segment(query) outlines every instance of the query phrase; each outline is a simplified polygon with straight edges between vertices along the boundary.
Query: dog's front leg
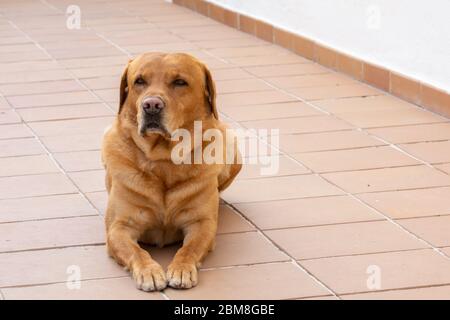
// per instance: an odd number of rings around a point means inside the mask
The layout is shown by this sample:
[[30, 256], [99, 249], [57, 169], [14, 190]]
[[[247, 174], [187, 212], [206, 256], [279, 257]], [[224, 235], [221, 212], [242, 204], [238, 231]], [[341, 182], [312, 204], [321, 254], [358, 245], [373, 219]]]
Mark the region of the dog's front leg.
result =
[[167, 284], [163, 268], [155, 261], [151, 257], [149, 253], [140, 247], [137, 241], [139, 235], [136, 230], [120, 222], [114, 222], [108, 229], [107, 243], [109, 254], [120, 264], [128, 268], [136, 282], [139, 289], [147, 291], [163, 290]]
[[204, 219], [190, 225], [184, 230], [185, 236], [182, 247], [177, 252], [167, 271], [167, 277], [169, 286], [176, 288], [190, 288], [196, 285], [198, 281], [197, 267], [199, 267], [200, 263], [209, 251], [213, 249], [217, 227], [217, 220], [213, 219]]

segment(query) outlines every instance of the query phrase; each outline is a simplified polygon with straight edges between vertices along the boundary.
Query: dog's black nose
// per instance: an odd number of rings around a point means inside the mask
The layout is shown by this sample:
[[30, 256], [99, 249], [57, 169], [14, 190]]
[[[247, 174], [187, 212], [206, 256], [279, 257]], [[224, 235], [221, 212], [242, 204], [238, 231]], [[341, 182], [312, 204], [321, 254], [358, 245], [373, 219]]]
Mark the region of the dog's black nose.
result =
[[146, 97], [142, 102], [142, 107], [146, 114], [158, 114], [165, 106], [164, 102], [158, 97]]

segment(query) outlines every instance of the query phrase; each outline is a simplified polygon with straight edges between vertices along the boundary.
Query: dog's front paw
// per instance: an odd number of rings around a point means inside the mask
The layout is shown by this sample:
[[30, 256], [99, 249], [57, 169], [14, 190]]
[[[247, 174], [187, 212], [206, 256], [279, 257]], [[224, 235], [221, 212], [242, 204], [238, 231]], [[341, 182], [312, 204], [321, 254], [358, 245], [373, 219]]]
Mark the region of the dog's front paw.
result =
[[185, 263], [173, 262], [168, 266], [167, 277], [169, 287], [187, 289], [196, 286], [198, 282], [198, 274], [197, 269], [195, 264], [191, 263]]
[[156, 263], [152, 263], [147, 265], [134, 267], [133, 266], [132, 275], [137, 284], [137, 288], [144, 291], [160, 291], [167, 287], [167, 283], [164, 270], [160, 265]]

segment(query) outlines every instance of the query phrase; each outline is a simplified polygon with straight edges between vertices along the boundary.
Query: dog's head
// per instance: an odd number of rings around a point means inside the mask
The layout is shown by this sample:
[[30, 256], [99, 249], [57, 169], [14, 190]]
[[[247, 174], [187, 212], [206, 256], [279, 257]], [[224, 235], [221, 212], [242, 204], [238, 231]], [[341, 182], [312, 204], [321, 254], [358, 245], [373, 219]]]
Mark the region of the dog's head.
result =
[[204, 120], [211, 116], [218, 119], [218, 115], [215, 102], [215, 87], [210, 72], [204, 64], [188, 54], [176, 53], [171, 54], [159, 53], [147, 53], [139, 56], [129, 62], [122, 76], [120, 88], [120, 96], [119, 113], [123, 115], [137, 125], [138, 133], [144, 137], [151, 134], [160, 134], [167, 138], [178, 128], [189, 128], [195, 120]]

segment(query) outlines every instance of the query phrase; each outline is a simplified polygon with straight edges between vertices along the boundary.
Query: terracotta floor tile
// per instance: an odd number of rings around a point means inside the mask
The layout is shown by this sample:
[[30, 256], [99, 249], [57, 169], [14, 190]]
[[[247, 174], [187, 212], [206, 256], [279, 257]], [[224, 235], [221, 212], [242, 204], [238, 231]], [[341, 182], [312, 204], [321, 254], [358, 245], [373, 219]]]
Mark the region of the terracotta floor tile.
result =
[[297, 99], [275, 90], [269, 90], [271, 91], [253, 92], [231, 93], [227, 94], [219, 95], [217, 101], [217, 105], [228, 106], [237, 106], [254, 105], [283, 102], [296, 101]]
[[1, 97], [0, 98], [0, 110], [11, 110], [11, 106], [10, 105], [6, 99], [7, 98]]
[[236, 93], [241, 92], [260, 91], [264, 91], [273, 90], [273, 88], [268, 85], [261, 80], [249, 79], [243, 79], [241, 80], [234, 80], [216, 81], [216, 85], [217, 93], [219, 94]]
[[100, 117], [98, 118], [75, 119], [69, 120], [49, 121], [43, 122], [39, 122], [29, 123], [30, 127], [40, 136], [50, 136], [55, 135], [59, 136], [64, 135], [70, 135], [81, 134], [96, 133], [101, 137], [105, 128], [111, 124], [114, 118], [112, 117]]
[[108, 107], [103, 104], [80, 104], [78, 105], [67, 105], [63, 106], [43, 107], [39, 107], [19, 109], [17, 111], [24, 120], [28, 122], [37, 121], [54, 120], [58, 120], [80, 118], [97, 117], [110, 116], [114, 114]]
[[[236, 32], [235, 30], [231, 28], [224, 25], [218, 24], [216, 24], [211, 26], [205, 27], [183, 27], [171, 28], [172, 32], [178, 35], [183, 35], [183, 37], [189, 35], [191, 35], [193, 31], [202, 31], [206, 33], [210, 33], [214, 34], [215, 32], [216, 36], [213, 38], [217, 39], [218, 36], [225, 35], [235, 34]], [[243, 34], [239, 33], [235, 36], [243, 36], [241, 35]], [[194, 38], [189, 38], [191, 39], [196, 38], [194, 39], [199, 39], [196, 37], [192, 37]], [[228, 37], [224, 37], [224, 39], [226, 38], [230, 39]]]
[[58, 168], [48, 155], [31, 155], [30, 156], [10, 157], [0, 158], [0, 177], [16, 176], [21, 175], [39, 174], [44, 173], [54, 173], [59, 172]]
[[[301, 174], [311, 173], [311, 171], [304, 166], [289, 158], [285, 156], [269, 156], [265, 157], [248, 158], [246, 163], [244, 163], [240, 173], [239, 174], [236, 179], [249, 179], [269, 177], [278, 176], [288, 176], [292, 175]], [[250, 161], [254, 161], [258, 163], [250, 163]]]
[[[200, 269], [202, 270], [258, 264], [289, 261], [290, 258], [267, 240], [260, 234], [255, 231], [247, 232], [218, 234], [216, 237], [216, 244], [215, 249], [208, 254], [202, 263]], [[178, 250], [181, 246], [181, 242], [161, 248], [156, 246], [141, 244], [163, 268], [167, 268]]]
[[98, 57], [82, 58], [68, 59], [60, 60], [60, 63], [70, 69], [76, 68], [87, 67], [109, 66], [114, 65], [121, 65], [125, 67], [126, 64], [129, 59], [124, 55], [122, 56], [110, 56]]
[[65, 152], [78, 151], [99, 150], [101, 146], [102, 134], [96, 133], [85, 134], [81, 133], [82, 134], [72, 134], [61, 136], [57, 135], [53, 136], [41, 137], [40, 139], [48, 149], [52, 152]]
[[227, 69], [231, 69], [235, 67], [234, 65], [227, 63], [229, 62], [224, 61], [221, 59], [209, 56], [205, 56], [201, 58], [202, 60], [210, 70], [210, 71]]
[[0, 40], [0, 43], [3, 44], [13, 44], [26, 43], [30, 43], [30, 41], [27, 37], [16, 35], [18, 36], [5, 37]]
[[103, 101], [119, 104], [119, 98], [118, 89], [114, 88], [112, 89], [104, 89], [94, 90], [94, 93], [100, 97]]
[[340, 300], [337, 297], [333, 296], [329, 295], [331, 296], [324, 296], [308, 298], [302, 298], [296, 300]]
[[423, 124], [407, 126], [392, 127], [384, 128], [373, 129], [367, 130], [372, 134], [392, 143], [403, 143], [422, 142], [442, 140], [450, 140], [450, 123], [436, 123], [434, 124]]
[[446, 186], [450, 186], [450, 177], [434, 169], [424, 166], [413, 166], [409, 167], [389, 168], [359, 171], [332, 173], [325, 174], [324, 177], [339, 186], [352, 193], [359, 193], [408, 189], [424, 188]]
[[217, 233], [220, 234], [230, 233], [252, 231], [256, 229], [248, 222], [230, 207], [226, 205], [220, 205], [219, 210], [219, 223]]
[[[62, 70], [61, 66], [58, 62], [50, 60], [50, 58], [43, 61], [24, 61], [12, 62], [7, 64], [3, 64], [0, 72], [3, 73], [25, 71], [29, 72], [33, 71], [56, 70]], [[10, 84], [4, 84], [7, 86]]]
[[379, 146], [381, 147], [362, 148], [346, 150], [328, 151], [292, 154], [292, 156], [309, 168], [316, 172], [326, 172], [347, 171], [369, 169], [417, 165], [421, 163], [418, 161], [388, 146]]
[[103, 169], [103, 166], [101, 162], [101, 158], [100, 151], [78, 151], [80, 152], [58, 153], [54, 155], [55, 158], [61, 165], [66, 172], [77, 171], [94, 170], [99, 169]]
[[9, 157], [18, 156], [33, 155], [44, 154], [45, 151], [38, 141], [34, 138], [17, 138], [19, 139], [5, 140], [0, 140], [0, 157]]
[[102, 77], [90, 78], [83, 79], [80, 81], [86, 85], [86, 86], [92, 90], [101, 89], [114, 89], [114, 88], [118, 90], [120, 84], [117, 76], [110, 76], [106, 77]]
[[62, 283], [38, 286], [27, 287], [7, 288], [2, 290], [6, 300], [86, 300], [162, 300], [163, 296], [158, 292], [145, 292], [137, 289], [130, 277], [115, 278], [94, 280], [88, 280], [80, 282], [80, 289], [68, 289], [67, 284]]
[[294, 153], [318, 151], [335, 150], [357, 148], [377, 146], [383, 145], [384, 143], [371, 137], [362, 131], [350, 130], [345, 131], [341, 131], [317, 133], [281, 135], [279, 140], [281, 149], [286, 152], [291, 154]]
[[445, 187], [443, 188], [437, 188], [397, 191], [362, 194], [356, 196], [390, 217], [395, 219], [419, 217], [450, 214], [450, 188]]
[[381, 290], [407, 288], [419, 286], [426, 286], [439, 284], [450, 283], [450, 261], [437, 253], [430, 249], [425, 250], [420, 250], [364, 255], [320, 259], [305, 261], [301, 261], [301, 264], [313, 274], [339, 294], [365, 292], [371, 291], [367, 284], [369, 277], [375, 275], [370, 268], [367, 274], [368, 268], [372, 266], [379, 267], [381, 275]]
[[26, 198], [0, 200], [0, 223], [8, 222], [34, 220], [56, 218], [95, 215], [97, 213], [81, 195], [77, 194], [69, 194], [65, 195], [45, 196]]
[[24, 52], [24, 51], [28, 52], [32, 52], [38, 50], [38, 48], [32, 43], [24, 43], [20, 44], [3, 44], [0, 52], [4, 53], [11, 52]]
[[[49, 58], [48, 57], [44, 52], [40, 51], [32, 51], [34, 52], [6, 53], [0, 53], [0, 60], [5, 63], [14, 62], [18, 62], [26, 60], [34, 60], [32, 61], [46, 60]], [[17, 81], [15, 82], [21, 82], [19, 81], [15, 80]]]
[[273, 119], [250, 121], [244, 121], [240, 123], [247, 128], [260, 129], [278, 129], [281, 134], [304, 133], [310, 133], [328, 131], [347, 130], [352, 128], [350, 125], [338, 119], [336, 119], [330, 116], [316, 116], [312, 117], [287, 118], [279, 119]]
[[274, 45], [264, 45], [262, 46], [247, 47], [237, 48], [223, 48], [211, 49], [207, 50], [213, 55], [223, 58], [239, 57], [256, 56], [260, 56], [285, 54], [286, 50]]
[[21, 121], [20, 117], [18, 115], [15, 111], [16, 110], [8, 109], [0, 110], [0, 125], [3, 124], [9, 124], [20, 123]]
[[[18, 72], [10, 72], [0, 73], [0, 85], [8, 84], [17, 83], [17, 84], [30, 82], [53, 81], [74, 79], [68, 72], [64, 70], [57, 69], [55, 70], [40, 70], [36, 71]], [[16, 61], [23, 61], [18, 56]], [[6, 60], [2, 60], [3, 62], [7, 62]], [[0, 55], [0, 57], [4, 55]]]
[[446, 118], [439, 116], [428, 111], [416, 109], [417, 110], [399, 109], [397, 110], [388, 110], [381, 112], [377, 110], [342, 113], [338, 114], [338, 117], [360, 128], [369, 128], [382, 127], [417, 124], [434, 123], [442, 122], [446, 121]]
[[333, 86], [354, 84], [358, 82], [346, 76], [340, 74], [332, 73], [326, 73], [322, 74], [307, 75], [295, 76], [291, 76], [268, 78], [265, 80], [280, 88], [287, 89], [291, 88], [312, 87]]
[[38, 82], [21, 83], [13, 84], [9, 84], [7, 83], [0, 85], [0, 92], [7, 96], [14, 96], [34, 94], [53, 93], [60, 92], [64, 92], [81, 91], [85, 90], [77, 81], [70, 79], [65, 80], [52, 81]]
[[67, 49], [71, 48], [88, 47], [90, 48], [95, 47], [108, 47], [110, 44], [106, 41], [100, 38], [96, 38], [98, 39], [86, 39], [74, 40], [67, 42], [58, 42], [52, 41], [47, 42], [43, 45], [46, 49], [50, 50], [59, 49]]
[[437, 168], [447, 173], [448, 174], [450, 174], [450, 164], [448, 163], [446, 164], [440, 165], [436, 165], [436, 169]]
[[57, 173], [52, 174], [32, 175], [25, 176], [9, 177], [0, 178], [0, 199], [16, 198], [20, 198], [36, 196], [71, 193], [76, 192], [76, 188], [73, 185], [63, 174]]
[[269, 66], [264, 66], [246, 67], [245, 69], [250, 73], [259, 77], [267, 77], [290, 76], [303, 75], [310, 74], [314, 74], [329, 73], [329, 70], [319, 65], [315, 64], [307, 64], [304, 63], [300, 64], [277, 65]]
[[427, 246], [390, 222], [386, 221], [375, 221], [373, 222], [367, 222], [310, 227], [275, 230], [266, 231], [266, 234], [277, 244], [291, 255], [297, 259], [314, 259], [326, 257], [351, 255], [404, 250], [426, 248]]
[[45, 94], [32, 95], [18, 96], [12, 96], [8, 97], [8, 99], [12, 105], [13, 105], [17, 108], [38, 107], [57, 106], [55, 105], [73, 104], [96, 103], [100, 101], [88, 91], [77, 91], [75, 92], [68, 92]]
[[274, 201], [250, 203], [240, 203], [235, 205], [237, 209], [241, 212], [261, 229], [268, 229], [298, 227], [364, 221], [371, 221], [383, 219], [382, 217], [368, 207], [353, 199], [347, 196], [337, 196], [335, 197], [327, 197], [300, 199]]
[[115, 262], [110, 258], [107, 255], [105, 246], [88, 246], [86, 247], [72, 247], [57, 249], [30, 251], [11, 253], [1, 253], [2, 261], [0, 265], [0, 285], [1, 287], [37, 284], [46, 284], [56, 282], [66, 282], [68, 278], [67, 269], [72, 266], [78, 266], [80, 269], [82, 280], [111, 277], [124, 277], [128, 274]]
[[97, 215], [90, 217], [82, 217], [46, 220], [18, 222], [0, 224], [0, 252], [5, 252], [29, 250], [44, 249], [77, 245], [97, 245], [105, 242], [104, 225], [103, 219]]
[[340, 190], [325, 181], [319, 177], [314, 175], [295, 175], [297, 176], [278, 177], [257, 179], [245, 180], [238, 180], [222, 193], [222, 198], [229, 203], [237, 203], [287, 199], [336, 195], [343, 194]]
[[0, 139], [7, 139], [20, 138], [33, 137], [33, 133], [23, 124], [10, 124], [6, 125], [0, 125]]
[[221, 25], [214, 25], [216, 26], [211, 26], [209, 30], [205, 30], [201, 33], [196, 32], [192, 32], [192, 28], [188, 28], [188, 30], [181, 29], [171, 30], [180, 36], [182, 33], [183, 38], [193, 41], [216, 40], [220, 37], [220, 39], [224, 40], [235, 39], [239, 39], [249, 36], [241, 32], [237, 32], [231, 28], [227, 29], [223, 29]]
[[89, 171], [73, 172], [69, 174], [70, 177], [80, 189], [84, 192], [91, 192], [102, 191], [106, 190], [105, 183], [105, 174], [104, 170], [91, 170]]
[[[198, 286], [188, 291], [184, 291], [168, 289], [164, 292], [172, 299], [204, 299], [204, 297], [212, 299], [281, 299], [325, 295], [329, 292], [320, 286], [305, 273], [293, 264], [289, 263], [280, 263], [278, 264], [266, 264], [243, 267], [206, 271], [200, 272]], [[221, 287], [221, 291], [216, 289]], [[271, 287], [271, 291], [266, 289]]]
[[74, 75], [76, 77], [80, 79], [96, 77], [105, 76], [113, 76], [120, 77], [122, 72], [123, 72], [124, 67], [121, 65], [116, 65], [112, 66], [102, 66], [77, 68], [71, 69], [71, 71]]
[[256, 232], [246, 232], [242, 233], [223, 234], [216, 237], [216, 246], [214, 251], [210, 252], [202, 264], [202, 268], [208, 268], [223, 267], [237, 265], [246, 265], [269, 262], [289, 261], [289, 257], [272, 244], [267, 241], [263, 236]]
[[87, 57], [99, 57], [104, 56], [123, 55], [123, 53], [117, 49], [112, 46], [110, 47], [88, 48], [81, 48], [75, 49], [73, 48], [69, 50], [68, 49], [48, 50], [51, 55], [56, 59], [67, 59]]
[[243, 37], [239, 38], [232, 39], [216, 40], [205, 40], [193, 41], [194, 44], [202, 48], [208, 49], [221, 48], [232, 48], [245, 47], [256, 46], [267, 45], [267, 43], [261, 40], [251, 37]]
[[402, 100], [390, 96], [384, 95], [377, 95], [379, 96], [357, 97], [348, 98], [340, 99], [332, 99], [326, 100], [314, 101], [314, 105], [324, 109], [332, 113], [340, 113], [377, 110], [381, 113], [381, 111], [388, 110], [394, 110], [405, 109], [412, 110], [417, 108], [415, 106]]
[[322, 115], [323, 113], [304, 103], [300, 102], [287, 102], [285, 103], [277, 103], [269, 104], [253, 105], [242, 107], [243, 106], [231, 107], [223, 107], [220, 111], [237, 121], [261, 120], [270, 119], [283, 118], [307, 116]]
[[85, 194], [87, 198], [93, 205], [98, 211], [103, 216], [106, 212], [107, 203], [108, 199], [108, 195], [106, 191], [97, 191], [95, 192], [89, 192], [85, 193]]
[[344, 300], [448, 300], [450, 296], [450, 286], [435, 286], [431, 287], [417, 288], [412, 289], [400, 290], [396, 290], [380, 292], [372, 292], [359, 294], [345, 295], [339, 296]]
[[215, 81], [233, 80], [244, 79], [249, 79], [253, 77], [249, 73], [242, 69], [238, 68], [232, 68], [230, 69], [223, 69], [215, 70], [212, 72], [212, 76]]
[[437, 163], [450, 162], [450, 140], [445, 141], [435, 142], [426, 142], [410, 144], [405, 144], [399, 145], [402, 149], [416, 157], [429, 163]]
[[282, 65], [287, 64], [310, 63], [312, 62], [300, 56], [292, 54], [288, 54], [284, 55], [270, 56], [272, 55], [264, 56], [241, 57], [233, 58], [227, 58], [233, 64], [241, 67], [258, 66], [263, 66]]
[[296, 88], [288, 89], [289, 92], [294, 94], [306, 100], [314, 100], [333, 99], [353, 97], [370, 96], [378, 95], [382, 94], [382, 92], [362, 84], [352, 84], [350, 85], [328, 86], [307, 87], [303, 88]]
[[399, 225], [400, 224], [413, 233], [437, 247], [450, 246], [450, 216], [439, 216], [437, 217], [430, 217], [410, 219], [403, 219], [398, 221]]

